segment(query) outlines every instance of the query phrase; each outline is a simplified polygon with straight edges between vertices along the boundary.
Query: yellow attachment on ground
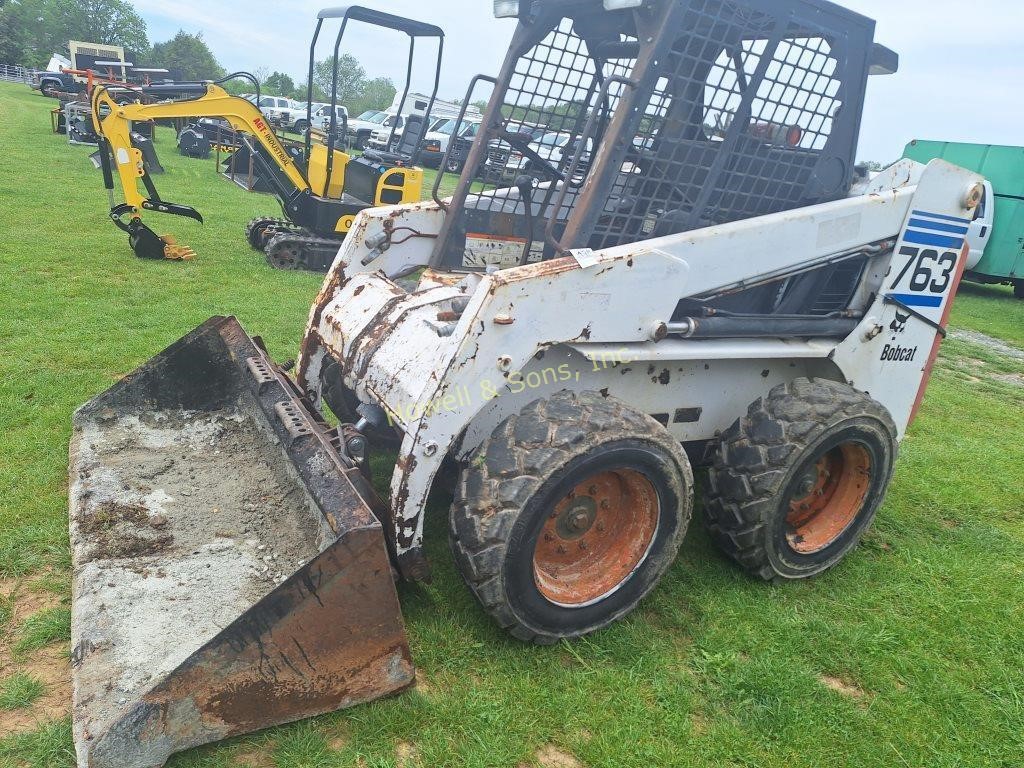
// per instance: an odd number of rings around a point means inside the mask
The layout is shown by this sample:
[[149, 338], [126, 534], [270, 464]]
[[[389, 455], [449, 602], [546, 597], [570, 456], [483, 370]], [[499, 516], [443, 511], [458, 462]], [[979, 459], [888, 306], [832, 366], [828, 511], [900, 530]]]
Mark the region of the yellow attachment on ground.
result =
[[164, 244], [164, 253], [163, 257], [165, 260], [180, 261], [193, 260], [196, 255], [195, 251], [189, 246], [179, 245], [176, 239], [172, 234], [160, 235], [160, 239]]
[[189, 246], [183, 246], [169, 245], [165, 247], [164, 256], [164, 260], [179, 261], [185, 261], [194, 259], [196, 255], [195, 251]]
[[324, 144], [312, 144], [307, 173], [309, 182], [315, 195], [332, 199], [340, 199], [344, 188], [346, 166], [351, 159], [349, 155], [337, 150], [333, 150], [333, 164], [329, 189], [325, 189], [327, 178], [327, 169], [328, 149]]

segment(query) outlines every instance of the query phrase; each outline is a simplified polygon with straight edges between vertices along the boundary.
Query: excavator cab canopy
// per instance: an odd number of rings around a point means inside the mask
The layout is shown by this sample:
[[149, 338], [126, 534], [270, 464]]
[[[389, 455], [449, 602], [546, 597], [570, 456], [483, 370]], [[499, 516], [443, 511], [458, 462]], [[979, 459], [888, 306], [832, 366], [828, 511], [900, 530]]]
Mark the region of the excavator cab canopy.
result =
[[[349, 22], [354, 21], [403, 33], [409, 37], [409, 45], [406, 78], [397, 112], [402, 115], [411, 88], [416, 52], [416, 43], [419, 38], [436, 38], [436, 60], [434, 70], [434, 82], [425, 114], [429, 116], [432, 112], [439, 84], [444, 45], [444, 31], [438, 26], [357, 5], [324, 8], [318, 13], [316, 27], [310, 44], [307, 83], [307, 125], [312, 124], [312, 106], [314, 102], [314, 77], [318, 43], [325, 20], [341, 19], [341, 23], [333, 46], [333, 58], [335, 65], [332, 75], [330, 102], [331, 106], [327, 140], [330, 147], [339, 139], [344, 142], [347, 126], [343, 124], [339, 135], [337, 121], [338, 89], [338, 64], [342, 41], [348, 28]], [[426, 127], [424, 121], [416, 137], [405, 137], [405, 143], [414, 138], [409, 164], [414, 166]], [[325, 189], [329, 189], [334, 171], [333, 153], [329, 153], [327, 160]], [[310, 157], [312, 136], [307, 132], [306, 141], [306, 156]], [[389, 146], [394, 142], [395, 130], [393, 126]]]

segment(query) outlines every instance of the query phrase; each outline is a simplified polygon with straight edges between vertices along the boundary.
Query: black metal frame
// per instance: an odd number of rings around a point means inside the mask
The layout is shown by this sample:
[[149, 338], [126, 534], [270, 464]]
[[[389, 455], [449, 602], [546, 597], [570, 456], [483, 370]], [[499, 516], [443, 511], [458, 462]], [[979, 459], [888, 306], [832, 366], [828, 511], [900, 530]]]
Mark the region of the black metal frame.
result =
[[[874, 21], [824, 0], [649, 0], [636, 10], [604, 11], [602, 0], [537, 0], [521, 4], [520, 22], [498, 78], [474, 77], [464, 103], [470, 103], [475, 87], [488, 80], [494, 87], [482, 129], [470, 150], [431, 262], [436, 266], [465, 269], [467, 232], [535, 239], [539, 233], [527, 231], [529, 218], [544, 228], [544, 259], [580, 247], [601, 248], [827, 201], [844, 196], [851, 182], [867, 78], [873, 67], [892, 71], [899, 61], [893, 53], [873, 44]], [[507, 182], [519, 168], [496, 180], [475, 178], [476, 171], [493, 147], [509, 144], [525, 158], [520, 165], [540, 180], [532, 218]], [[563, 135], [565, 149], [548, 164], [504, 129], [510, 122], [540, 123]], [[442, 164], [442, 174], [455, 144], [451, 143]], [[433, 189], [437, 200], [441, 176]]]
[[[341, 25], [335, 40], [333, 51], [335, 64], [332, 80], [331, 107], [331, 118], [328, 138], [329, 146], [333, 145], [334, 138], [337, 134], [337, 99], [338, 69], [337, 64], [341, 43], [350, 21], [356, 21], [405, 33], [410, 40], [406, 80], [398, 112], [402, 113], [410, 90], [417, 37], [436, 38], [438, 43], [434, 85], [427, 108], [427, 116], [432, 112], [439, 86], [444, 46], [444, 32], [440, 27], [365, 7], [355, 5], [322, 9], [318, 14], [316, 27], [310, 45], [307, 85], [307, 126], [312, 124], [313, 80], [317, 43], [325, 20], [341, 18]], [[328, 153], [325, 188], [329, 188], [333, 172], [333, 153]], [[306, 157], [311, 153], [311, 134], [307, 131], [306, 142]], [[389, 139], [389, 147], [394, 138], [395, 125]], [[409, 161], [415, 163], [417, 151]], [[347, 120], [343, 131], [347, 133]]]

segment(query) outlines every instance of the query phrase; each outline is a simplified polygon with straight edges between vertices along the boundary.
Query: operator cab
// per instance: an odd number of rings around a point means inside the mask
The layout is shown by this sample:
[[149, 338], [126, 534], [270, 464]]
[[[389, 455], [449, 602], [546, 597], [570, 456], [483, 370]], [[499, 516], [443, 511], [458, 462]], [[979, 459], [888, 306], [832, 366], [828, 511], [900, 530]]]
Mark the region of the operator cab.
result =
[[[435, 266], [454, 271], [503, 268], [550, 259], [584, 247], [597, 250], [839, 199], [848, 195], [854, 171], [858, 132], [868, 75], [896, 72], [899, 57], [873, 42], [874, 21], [820, 0], [777, 0], [740, 6], [730, 0], [572, 3], [542, 0], [530, 3], [504, 3], [505, 14], [520, 19], [502, 74], [496, 80], [482, 130], [466, 157], [453, 166], [462, 173], [432, 260]], [[863, 273], [866, 258], [855, 258], [810, 277], [796, 277], [727, 297], [709, 297], [697, 310], [830, 316], [847, 309]], [[476, 78], [462, 103], [473, 102]]]

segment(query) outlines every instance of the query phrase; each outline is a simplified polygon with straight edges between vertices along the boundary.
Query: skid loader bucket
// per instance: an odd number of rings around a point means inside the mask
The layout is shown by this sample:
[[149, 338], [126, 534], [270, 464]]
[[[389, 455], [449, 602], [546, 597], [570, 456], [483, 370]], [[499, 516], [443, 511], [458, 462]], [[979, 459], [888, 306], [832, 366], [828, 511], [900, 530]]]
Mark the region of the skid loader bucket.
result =
[[162, 765], [172, 753], [201, 744], [369, 701], [412, 685], [414, 674], [375, 496], [362, 475], [335, 448], [329, 428], [233, 318], [213, 318], [80, 409], [75, 415], [70, 467], [70, 509], [74, 567], [73, 602], [73, 726], [79, 766], [94, 768], [148, 768]]

